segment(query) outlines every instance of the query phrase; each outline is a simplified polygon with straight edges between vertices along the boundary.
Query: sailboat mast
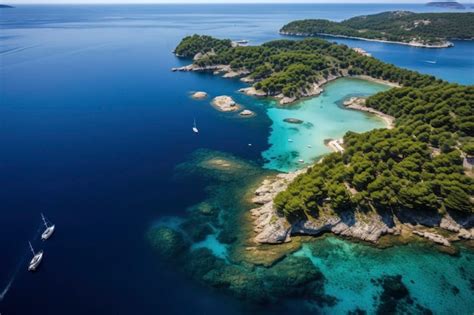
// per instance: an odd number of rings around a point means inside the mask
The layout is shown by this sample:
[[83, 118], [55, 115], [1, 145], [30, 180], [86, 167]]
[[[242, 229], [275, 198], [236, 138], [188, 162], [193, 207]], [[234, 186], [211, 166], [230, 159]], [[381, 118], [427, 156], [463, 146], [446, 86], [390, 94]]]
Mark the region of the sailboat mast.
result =
[[31, 242], [29, 242], [29, 245], [31, 250], [34, 256], [35, 255], [36, 255], [34, 250], [31, 244]]
[[46, 228], [48, 228], [48, 225], [44, 216], [42, 212], [41, 215], [43, 221]]

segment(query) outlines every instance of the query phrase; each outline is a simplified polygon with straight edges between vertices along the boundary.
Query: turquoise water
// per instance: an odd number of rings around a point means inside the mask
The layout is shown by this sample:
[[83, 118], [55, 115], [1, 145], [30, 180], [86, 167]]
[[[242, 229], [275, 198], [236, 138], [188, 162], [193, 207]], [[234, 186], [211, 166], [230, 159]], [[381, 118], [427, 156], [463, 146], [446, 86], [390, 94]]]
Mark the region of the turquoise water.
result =
[[[323, 141], [330, 138], [335, 139], [341, 138], [348, 131], [362, 132], [377, 128], [385, 128], [385, 123], [379, 118], [373, 115], [343, 108], [342, 103], [345, 99], [354, 96], [368, 96], [388, 89], [388, 87], [380, 84], [357, 79], [348, 79], [344, 78], [332, 82], [324, 86], [324, 91], [320, 96], [305, 100], [294, 106], [278, 107], [271, 107], [266, 111], [272, 121], [271, 132], [268, 141], [271, 147], [261, 154], [267, 160], [264, 167], [285, 172], [291, 171], [314, 162], [316, 158], [330, 151]], [[305, 121], [301, 124], [292, 124], [282, 121], [286, 118], [295, 118]], [[303, 160], [303, 163], [298, 160]]]
[[370, 313], [374, 312], [374, 298], [380, 294], [380, 288], [371, 281], [385, 275], [402, 275], [402, 281], [407, 287], [412, 298], [425, 307], [429, 308], [437, 314], [471, 314], [474, 309], [474, 300], [472, 296], [472, 283], [474, 279], [474, 271], [472, 267], [474, 255], [471, 251], [462, 251], [459, 257], [455, 257], [437, 252], [432, 248], [416, 244], [385, 249], [377, 249], [369, 246], [349, 242], [333, 237], [329, 237], [311, 244], [305, 244], [301, 250], [293, 255], [309, 257], [314, 264], [321, 269], [327, 279], [326, 292], [331, 295], [336, 296], [341, 300], [333, 307], [322, 310], [328, 314], [343, 314], [358, 307]]
[[195, 243], [192, 245], [191, 249], [194, 250], [201, 248], [206, 248], [210, 250], [216, 257], [226, 260], [228, 259], [228, 249], [226, 245], [218, 241], [217, 238], [218, 233], [216, 234], [209, 234], [206, 238], [205, 240]]

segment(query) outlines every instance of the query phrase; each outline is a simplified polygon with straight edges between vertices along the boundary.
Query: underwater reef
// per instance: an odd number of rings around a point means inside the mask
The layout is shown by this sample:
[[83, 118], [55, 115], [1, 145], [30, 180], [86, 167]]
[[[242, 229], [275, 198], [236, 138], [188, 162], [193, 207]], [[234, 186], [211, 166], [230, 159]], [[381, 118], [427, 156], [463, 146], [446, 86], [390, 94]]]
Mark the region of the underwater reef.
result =
[[465, 299], [474, 291], [474, 271], [472, 267], [473, 253], [463, 249], [456, 257], [436, 251], [424, 242], [414, 243], [382, 249], [337, 238], [328, 234], [317, 237], [293, 236], [291, 242], [275, 245], [259, 244], [254, 241], [256, 235], [250, 210], [254, 207], [252, 200], [255, 190], [263, 180], [276, 176], [275, 172], [262, 169], [256, 164], [222, 152], [200, 149], [193, 153], [189, 159], [176, 167], [175, 180], [205, 183], [207, 198], [189, 207], [183, 217], [163, 218], [153, 224], [146, 233], [147, 239], [161, 261], [204, 287], [226, 294], [242, 302], [243, 306], [257, 313], [284, 313], [375, 314], [436, 314], [446, 310], [452, 310], [466, 300], [466, 311], [474, 308], [473, 302]]

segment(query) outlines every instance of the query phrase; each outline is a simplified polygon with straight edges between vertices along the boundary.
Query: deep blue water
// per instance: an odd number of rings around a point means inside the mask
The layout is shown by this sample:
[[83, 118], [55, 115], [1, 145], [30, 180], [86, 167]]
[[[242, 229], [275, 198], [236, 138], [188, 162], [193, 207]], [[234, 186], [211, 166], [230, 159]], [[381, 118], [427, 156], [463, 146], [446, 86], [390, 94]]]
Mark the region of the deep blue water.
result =
[[[32, 314], [34, 309], [41, 314], [188, 314], [233, 314], [241, 311], [234, 301], [198, 287], [162, 266], [145, 240], [144, 234], [152, 222], [163, 216], [184, 214], [186, 208], [202, 200], [205, 195], [203, 181], [186, 182], [173, 180], [174, 167], [187, 159], [195, 149], [204, 148], [223, 151], [263, 164], [261, 152], [267, 150], [270, 122], [265, 113], [264, 103], [234, 93], [244, 84], [207, 75], [169, 72], [170, 68], [184, 63], [170, 54], [182, 36], [195, 33], [249, 40], [254, 44], [281, 37], [276, 33], [282, 25], [294, 19], [315, 17], [339, 20], [356, 15], [399, 9], [416, 11], [439, 10], [418, 5], [392, 5], [240, 5], [72, 6], [20, 6], [0, 11], [0, 201], [0, 291], [13, 279], [12, 285], [0, 303], [1, 314]], [[417, 49], [403, 46], [348, 40], [340, 40], [347, 44], [364, 48], [379, 58], [401, 66], [437, 75], [451, 82], [474, 83], [474, 43], [457, 41], [454, 48], [442, 50]], [[218, 112], [206, 104], [192, 101], [187, 93], [194, 90], [208, 90], [212, 95], [233, 94], [240, 103], [257, 112], [257, 118], [250, 120], [239, 119]], [[36, 247], [45, 249], [45, 257], [39, 273], [27, 274], [24, 257], [30, 258], [26, 243], [37, 235], [41, 210], [57, 224], [56, 235], [47, 243], [33, 242]], [[202, 133], [196, 138], [190, 131], [195, 117]], [[425, 60], [435, 60], [437, 64], [428, 64]]]

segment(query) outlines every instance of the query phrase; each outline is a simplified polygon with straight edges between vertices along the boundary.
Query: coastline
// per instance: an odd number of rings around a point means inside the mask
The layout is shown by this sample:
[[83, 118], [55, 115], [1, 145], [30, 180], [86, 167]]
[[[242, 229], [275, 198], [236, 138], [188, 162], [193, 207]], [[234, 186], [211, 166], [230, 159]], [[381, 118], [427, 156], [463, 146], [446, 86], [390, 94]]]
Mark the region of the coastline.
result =
[[365, 107], [365, 98], [355, 97], [353, 97], [348, 100], [344, 101], [343, 105], [347, 109], [355, 110], [364, 112], [372, 114], [376, 116], [384, 121], [387, 127], [387, 129], [393, 129], [395, 126], [395, 117], [389, 115], [382, 112], [369, 107]]
[[312, 84], [312, 86], [297, 97], [288, 97], [282, 94], [271, 95], [261, 90], [257, 90], [251, 83], [254, 81], [245, 76], [248, 75], [248, 71], [245, 69], [234, 70], [228, 65], [223, 64], [201, 67], [192, 63], [186, 66], [170, 68], [172, 72], [211, 72], [215, 75], [221, 75], [223, 78], [232, 79], [240, 78], [241, 81], [250, 85], [249, 87], [239, 89], [239, 92], [249, 96], [258, 97], [268, 97], [276, 100], [280, 106], [288, 105], [292, 105], [307, 98], [318, 96], [324, 92], [324, 85], [341, 78], [351, 78], [363, 80], [385, 85], [395, 88], [402, 87], [397, 83], [364, 75], [349, 75], [346, 69], [339, 75], [330, 75], [326, 78], [322, 78]]
[[419, 42], [411, 42], [391, 41], [379, 39], [371, 39], [360, 37], [351, 36], [343, 35], [339, 35], [324, 33], [317, 33], [313, 34], [303, 33], [297, 33], [280, 31], [279, 34], [287, 36], [306, 37], [322, 36], [340, 38], [352, 39], [368, 41], [384, 43], [393, 44], [398, 44], [403, 45], [420, 48], [429, 48], [434, 49], [447, 48], [454, 47], [454, 43], [449, 41], [445, 41], [445, 43], [437, 45], [424, 44]]
[[[361, 241], [378, 246], [386, 247], [401, 241], [408, 242], [413, 239], [421, 239], [440, 246], [440, 250], [452, 254], [456, 252], [453, 242], [474, 240], [474, 228], [468, 227], [473, 223], [466, 219], [454, 218], [448, 213], [443, 215], [439, 214], [433, 217], [433, 214], [417, 213], [390, 212], [378, 211], [374, 209], [368, 212], [357, 210], [337, 213], [327, 208], [323, 207], [318, 218], [310, 217], [290, 223], [286, 218], [280, 215], [274, 207], [273, 200], [278, 193], [286, 189], [290, 183], [308, 169], [304, 168], [294, 172], [283, 174], [279, 174], [270, 178], [266, 178], [255, 191], [252, 201], [257, 207], [249, 211], [252, 217], [254, 229], [249, 236], [257, 246], [268, 244], [272, 245], [290, 243], [295, 236], [319, 236], [326, 233], [342, 236], [357, 241]], [[385, 235], [394, 237], [393, 241], [378, 243]]]

